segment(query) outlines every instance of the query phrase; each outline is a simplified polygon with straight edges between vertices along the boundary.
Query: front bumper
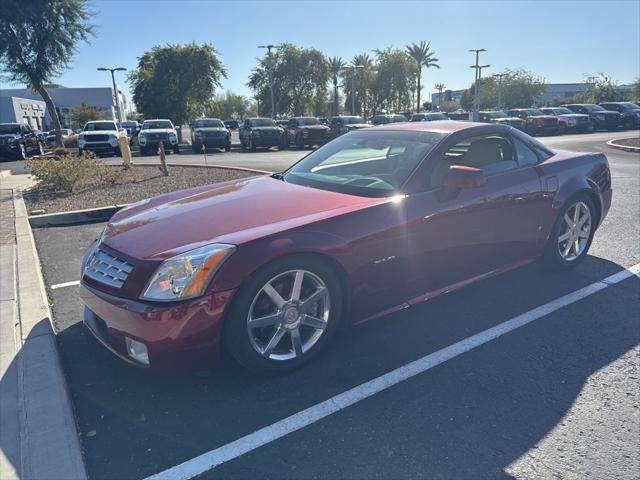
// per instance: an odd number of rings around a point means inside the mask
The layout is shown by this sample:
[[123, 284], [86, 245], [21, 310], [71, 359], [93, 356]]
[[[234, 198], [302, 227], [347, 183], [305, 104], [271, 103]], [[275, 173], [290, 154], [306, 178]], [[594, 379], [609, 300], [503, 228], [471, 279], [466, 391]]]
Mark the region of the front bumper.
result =
[[96, 142], [92, 143], [85, 143], [80, 149], [93, 152], [97, 154], [104, 153], [112, 153], [118, 150], [118, 146], [113, 146], [107, 142]]
[[560, 128], [559, 124], [551, 125], [542, 125], [530, 124], [529, 128], [535, 133], [538, 134], [540, 133], [545, 134], [556, 134], [558, 133]]
[[[168, 305], [156, 304], [121, 298], [97, 290], [82, 282], [80, 289], [80, 297], [85, 306], [84, 323], [97, 339], [114, 354], [130, 364], [155, 371], [172, 372], [212, 368], [218, 365], [223, 316], [233, 294], [233, 290], [212, 294], [188, 301]], [[148, 351], [149, 365], [138, 363], [127, 354], [126, 337], [144, 343]]]
[[222, 148], [230, 146], [230, 139], [227, 137], [195, 137], [193, 142], [197, 145], [203, 145], [209, 148]]
[[11, 155], [16, 154], [19, 150], [19, 143], [17, 142], [15, 143], [10, 143], [12, 144], [6, 143], [0, 144], [0, 154]]
[[172, 142], [168, 140], [148, 140], [144, 143], [141, 143], [138, 139], [139, 146], [145, 150], [152, 149], [157, 149], [161, 143], [164, 145], [165, 149], [173, 149], [178, 147], [178, 141]]
[[255, 136], [255, 134], [252, 138], [253, 145], [257, 147], [268, 147], [279, 146], [283, 143], [281, 137], [271, 136], [263, 136], [265, 135]]
[[617, 117], [607, 117], [603, 120], [596, 117], [590, 117], [596, 130], [603, 129], [607, 130], [619, 128], [620, 122]]

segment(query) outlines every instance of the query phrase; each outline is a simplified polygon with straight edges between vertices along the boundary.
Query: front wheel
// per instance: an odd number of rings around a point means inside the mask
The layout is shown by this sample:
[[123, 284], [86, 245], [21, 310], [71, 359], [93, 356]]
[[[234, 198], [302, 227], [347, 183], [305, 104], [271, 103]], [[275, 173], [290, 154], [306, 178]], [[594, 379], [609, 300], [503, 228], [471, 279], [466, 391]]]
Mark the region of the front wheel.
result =
[[559, 270], [572, 268], [584, 259], [592, 242], [597, 224], [597, 212], [592, 199], [583, 193], [572, 198], [562, 209], [549, 237], [543, 258], [543, 263], [548, 269]]
[[180, 153], [180, 149], [179, 146], [175, 146], [173, 149], [173, 153], [175, 154], [179, 154]]
[[563, 135], [566, 131], [566, 127], [564, 124], [560, 124], [558, 127], [556, 134], [559, 135]]
[[272, 263], [258, 271], [240, 290], [230, 310], [225, 327], [223, 340], [226, 348], [239, 363], [253, 372], [261, 374], [274, 374], [295, 369], [310, 360], [331, 338], [339, 326], [342, 308], [342, 294], [337, 276], [327, 264], [315, 258], [299, 257], [289, 257]]
[[28, 155], [27, 156], [27, 151], [25, 145], [22, 143], [20, 143], [18, 149], [17, 155], [19, 160], [26, 160]]

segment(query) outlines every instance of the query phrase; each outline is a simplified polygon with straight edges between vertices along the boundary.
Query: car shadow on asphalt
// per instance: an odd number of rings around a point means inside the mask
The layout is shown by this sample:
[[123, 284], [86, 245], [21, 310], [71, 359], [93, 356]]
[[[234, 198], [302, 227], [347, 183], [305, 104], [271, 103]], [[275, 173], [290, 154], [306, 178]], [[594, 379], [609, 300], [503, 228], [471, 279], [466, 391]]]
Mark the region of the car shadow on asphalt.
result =
[[[320, 434], [311, 426], [252, 452], [251, 457], [234, 460], [205, 475], [218, 478], [273, 478], [291, 476], [290, 464], [296, 463], [295, 477], [392, 478], [440, 477], [449, 478], [506, 478], [506, 467], [531, 449], [560, 423], [590, 376], [640, 344], [640, 323], [637, 318], [639, 278], [634, 277], [538, 321], [499, 340], [492, 342], [324, 420]], [[102, 347], [80, 321], [57, 333], [59, 348], [74, 405], [90, 478], [143, 478], [223, 445], [403, 365], [505, 321], [524, 312], [620, 271], [621, 265], [589, 255], [577, 270], [550, 274], [533, 264], [385, 317], [341, 331], [327, 351], [305, 367], [281, 377], [256, 378], [225, 358], [220, 369], [183, 375], [151, 374], [123, 363]], [[286, 444], [288, 464], [284, 465], [272, 451]], [[310, 450], [325, 454], [309, 455]]]

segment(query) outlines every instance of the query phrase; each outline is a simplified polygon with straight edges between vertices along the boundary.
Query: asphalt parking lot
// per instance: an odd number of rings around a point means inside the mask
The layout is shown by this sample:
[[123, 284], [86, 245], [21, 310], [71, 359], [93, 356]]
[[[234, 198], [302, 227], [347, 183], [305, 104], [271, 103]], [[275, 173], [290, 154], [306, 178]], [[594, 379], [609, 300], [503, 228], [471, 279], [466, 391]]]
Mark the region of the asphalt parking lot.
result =
[[[640, 467], [637, 442], [640, 437], [640, 278], [634, 276], [553, 312], [339, 411], [242, 455], [238, 454], [197, 478], [636, 478]], [[145, 478], [186, 462], [415, 361], [640, 263], [640, 163], [636, 154], [607, 150], [613, 173], [614, 199], [612, 209], [596, 236], [588, 258], [577, 270], [548, 274], [534, 264], [342, 332], [328, 350], [313, 363], [286, 376], [264, 379], [249, 375], [229, 360], [218, 370], [178, 376], [149, 374], [124, 364], [102, 347], [82, 324], [82, 310], [75, 285], [55, 287], [78, 280], [83, 251], [100, 232], [104, 224], [33, 229], [51, 301], [62, 359], [73, 400], [90, 478]], [[167, 472], [167, 478], [192, 478], [186, 468]], [[574, 137], [572, 149], [595, 149]]]

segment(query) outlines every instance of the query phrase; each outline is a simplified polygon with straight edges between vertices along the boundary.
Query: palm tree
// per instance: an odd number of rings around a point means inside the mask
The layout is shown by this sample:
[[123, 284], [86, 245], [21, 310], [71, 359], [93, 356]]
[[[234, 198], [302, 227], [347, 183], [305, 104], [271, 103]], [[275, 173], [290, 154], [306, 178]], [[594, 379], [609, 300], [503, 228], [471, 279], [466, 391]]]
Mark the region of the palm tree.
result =
[[362, 101], [361, 110], [362, 115], [366, 118], [368, 115], [368, 101], [367, 103], [368, 95], [369, 77], [375, 66], [373, 61], [370, 55], [366, 53], [353, 56], [352, 64], [359, 67], [362, 67], [360, 72], [359, 93], [357, 96]]
[[413, 43], [406, 47], [406, 53], [417, 63], [417, 112], [420, 112], [421, 77], [422, 68], [424, 67], [428, 68], [432, 67], [441, 68], [437, 63], [440, 59], [434, 58], [435, 52], [430, 51], [430, 43], [426, 43], [425, 41], [421, 41], [419, 44]]
[[439, 91], [438, 102], [438, 109], [440, 110], [442, 107], [442, 92], [446, 87], [443, 83], [439, 83], [434, 86], [434, 88]]
[[331, 72], [334, 90], [333, 108], [333, 112], [334, 116], [338, 116], [338, 95], [339, 97], [338, 88], [338, 79], [341, 72], [346, 65], [341, 57], [333, 57], [329, 59], [330, 72]]

